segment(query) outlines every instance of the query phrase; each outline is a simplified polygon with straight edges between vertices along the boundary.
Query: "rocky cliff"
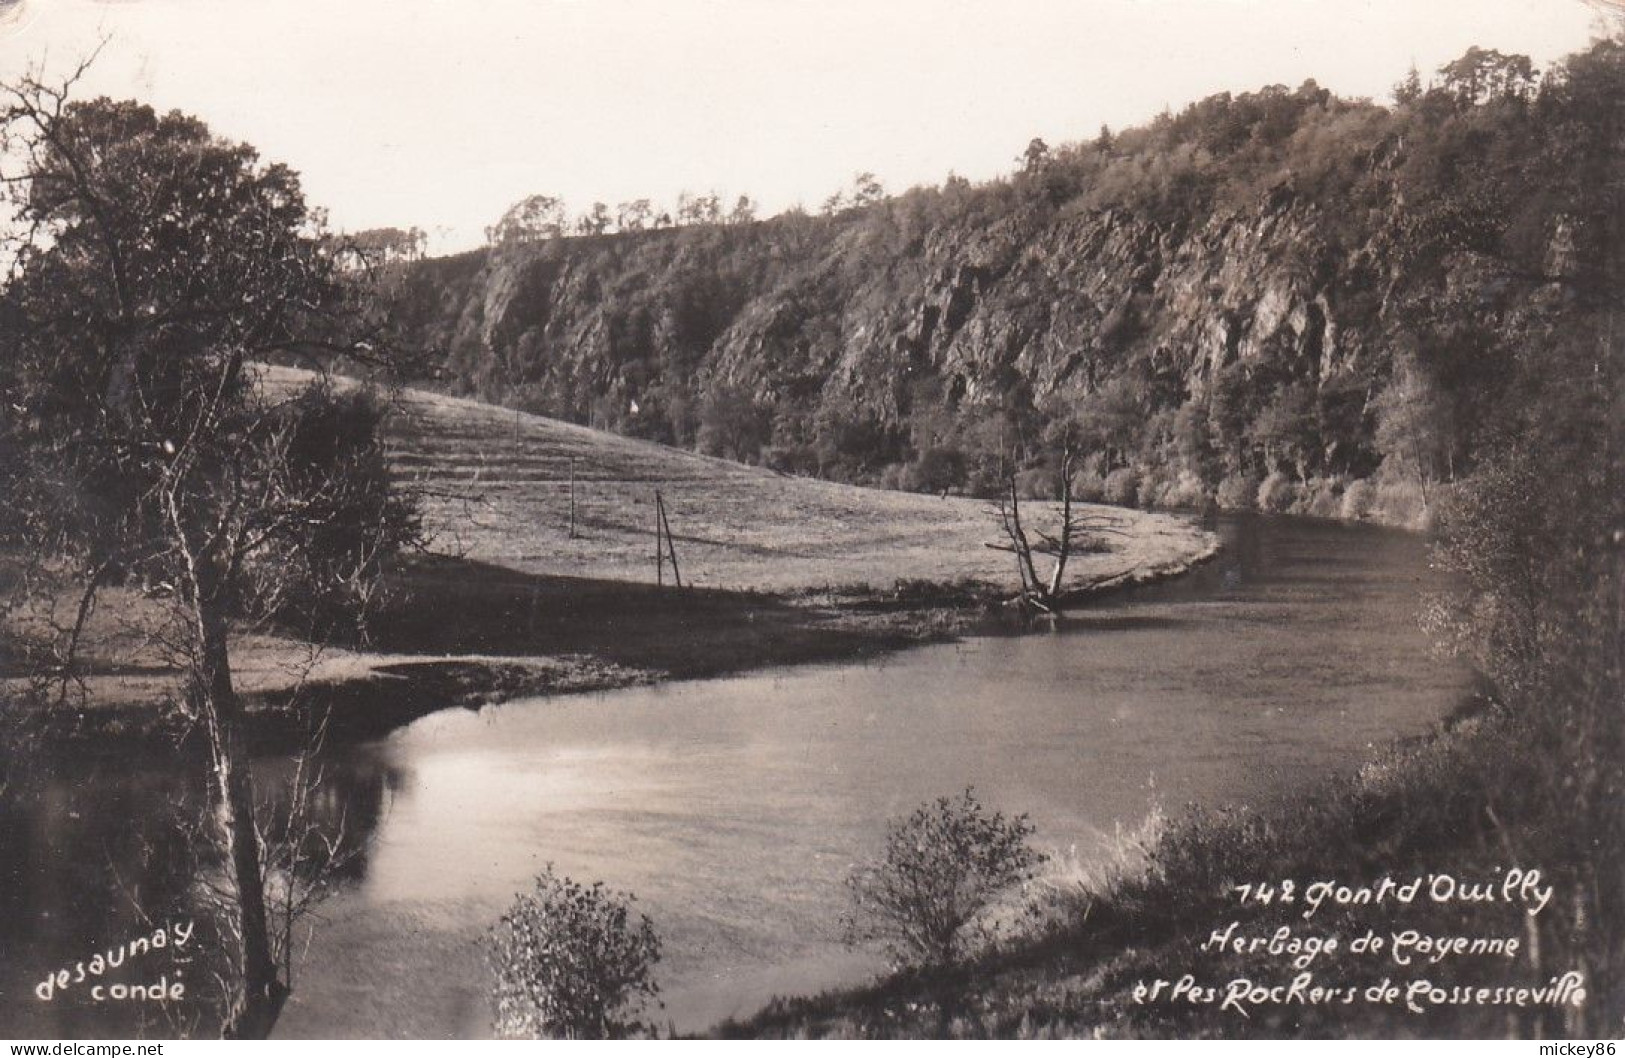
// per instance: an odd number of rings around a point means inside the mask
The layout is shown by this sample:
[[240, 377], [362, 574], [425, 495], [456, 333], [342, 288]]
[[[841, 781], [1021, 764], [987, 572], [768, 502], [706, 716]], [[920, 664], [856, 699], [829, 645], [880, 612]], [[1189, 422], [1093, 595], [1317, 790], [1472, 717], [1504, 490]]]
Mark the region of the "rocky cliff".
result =
[[441, 351], [448, 388], [531, 410], [799, 470], [907, 484], [925, 451], [955, 452], [944, 487], [976, 487], [976, 459], [997, 457], [1031, 469], [1045, 464], [1044, 425], [1068, 413], [1086, 420], [1097, 487], [1114, 473], [1134, 475], [1128, 501], [1194, 501], [1233, 480], [1250, 501], [1260, 481], [1276, 476], [1303, 494], [1313, 480], [1328, 482], [1330, 500], [1387, 461], [1392, 476], [1445, 479], [1471, 451], [1473, 414], [1498, 397], [1530, 346], [1549, 339], [1585, 297], [1606, 206], [1541, 146], [1584, 110], [1557, 91], [1466, 101], [1442, 87], [1395, 109], [1338, 100], [1312, 86], [1207, 101], [1149, 128], [1056, 152], [1009, 179], [972, 187], [959, 180], [832, 217], [788, 215], [757, 223], [547, 240], [423, 263], [410, 279], [408, 301], [416, 337]]

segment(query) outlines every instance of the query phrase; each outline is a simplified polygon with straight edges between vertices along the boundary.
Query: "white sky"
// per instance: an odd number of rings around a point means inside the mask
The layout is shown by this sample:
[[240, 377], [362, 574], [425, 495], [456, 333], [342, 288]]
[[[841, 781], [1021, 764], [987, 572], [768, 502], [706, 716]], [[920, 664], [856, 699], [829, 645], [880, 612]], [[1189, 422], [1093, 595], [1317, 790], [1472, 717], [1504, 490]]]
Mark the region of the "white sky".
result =
[[771, 213], [799, 201], [812, 208], [859, 170], [873, 170], [891, 190], [940, 181], [951, 169], [977, 180], [1009, 170], [1031, 136], [1057, 143], [1093, 136], [1101, 123], [1134, 124], [1212, 92], [1315, 79], [1340, 94], [1383, 98], [1413, 61], [1427, 72], [1475, 44], [1528, 54], [1542, 63], [1584, 46], [1601, 24], [1579, 0], [610, 0], [0, 0], [0, 78], [42, 61], [58, 72], [110, 37], [88, 80], [90, 90], [185, 109], [301, 172], [309, 199], [345, 228], [419, 225], [430, 232], [435, 252], [470, 248], [508, 205], [533, 191], [562, 195], [573, 209], [642, 196], [670, 203], [682, 189], [751, 193]]

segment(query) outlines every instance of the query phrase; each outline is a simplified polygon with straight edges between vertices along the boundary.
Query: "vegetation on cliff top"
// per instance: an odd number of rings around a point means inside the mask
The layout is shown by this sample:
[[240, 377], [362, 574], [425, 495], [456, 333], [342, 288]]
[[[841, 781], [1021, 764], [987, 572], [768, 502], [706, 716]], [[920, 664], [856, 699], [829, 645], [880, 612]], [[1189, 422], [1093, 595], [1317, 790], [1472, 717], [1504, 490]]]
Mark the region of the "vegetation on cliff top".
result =
[[1599, 301], [1598, 266], [1607, 231], [1605, 102], [1618, 92], [1618, 43], [1607, 42], [1540, 73], [1521, 57], [1474, 49], [1431, 79], [1399, 85], [1393, 106], [1337, 98], [1314, 84], [1211, 97], [1139, 127], [1052, 149], [1035, 141], [1011, 177], [975, 186], [962, 179], [810, 215], [521, 242], [411, 267], [405, 286], [414, 331], [441, 352], [441, 383], [460, 393], [794, 472], [932, 491], [992, 495], [1015, 468], [1028, 495], [1057, 495], [1059, 466], [1040, 439], [1054, 420], [1075, 416], [1089, 431], [1089, 456], [1074, 471], [1078, 495], [1138, 505], [1207, 503], [1405, 521], [1436, 502], [1440, 486], [1470, 473], [1485, 429], [1562, 317]]
[[[1481, 78], [1477, 91], [1405, 88], [1399, 114], [1459, 132], [1447, 156], [1476, 165], [1455, 177], [1456, 196], [1410, 194], [1407, 260], [1434, 260], [1440, 285], [1385, 292], [1411, 330], [1387, 386], [1429, 395], [1387, 398], [1416, 423], [1385, 427], [1410, 440], [1386, 454], [1457, 480], [1437, 495], [1436, 562], [1457, 576], [1453, 590], [1427, 602], [1424, 623], [1442, 649], [1468, 658], [1484, 679], [1476, 705], [1434, 736], [1388, 750], [1356, 775], [1270, 809], [1190, 813], [1149, 846], [1144, 866], [1080, 894], [1071, 915], [946, 974], [894, 977], [867, 989], [782, 1003], [730, 1031], [753, 1034], [1010, 1036], [1161, 1035], [1589, 1036], [1616, 1033], [1625, 1014], [1625, 723], [1621, 723], [1625, 589], [1625, 416], [1620, 415], [1625, 355], [1617, 322], [1624, 247], [1620, 194], [1625, 187], [1625, 49], [1610, 42], [1572, 60], [1527, 101], [1529, 74], [1516, 62], [1465, 64], [1452, 76]], [[1303, 970], [1270, 953], [1209, 943], [1233, 921], [1238, 936], [1270, 936], [1279, 928], [1344, 939], [1344, 948], [1312, 958], [1315, 985], [1375, 982], [1387, 970], [1407, 1001], [1329, 1005], [1289, 1001], [1245, 1003], [1246, 1016], [1216, 1002], [1135, 1001], [1137, 986], [1191, 972], [1200, 986], [1279, 985]], [[1551, 895], [1536, 915], [1515, 904], [1421, 900], [1392, 922], [1355, 905], [1306, 921], [1295, 907], [1238, 900], [1239, 887], [1322, 880], [1353, 886], [1437, 875], [1477, 883], [1538, 870]], [[1434, 937], [1501, 937], [1515, 945], [1515, 959], [1399, 960], [1350, 950], [1346, 942], [1372, 926]], [[1438, 338], [1471, 304], [1512, 333], [1462, 348], [1456, 375], [1440, 375]], [[1517, 233], [1557, 202], [1572, 210], [1566, 241], [1538, 260], [1536, 240], [1520, 255]], [[1497, 987], [1545, 988], [1571, 974], [1584, 993], [1581, 1002], [1519, 1005], [1493, 997]], [[1565, 159], [1551, 186], [1508, 182], [1544, 170], [1549, 160], [1509, 149], [1518, 143]], [[1501, 316], [1501, 298], [1519, 283], [1531, 284], [1525, 314]]]

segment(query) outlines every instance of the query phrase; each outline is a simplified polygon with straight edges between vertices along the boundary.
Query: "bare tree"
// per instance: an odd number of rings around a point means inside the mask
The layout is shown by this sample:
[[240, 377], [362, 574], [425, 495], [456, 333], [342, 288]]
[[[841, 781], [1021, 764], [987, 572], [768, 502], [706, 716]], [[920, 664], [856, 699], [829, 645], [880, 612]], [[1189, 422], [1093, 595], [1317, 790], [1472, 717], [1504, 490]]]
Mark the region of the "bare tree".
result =
[[[1004, 492], [994, 501], [993, 512], [1005, 539], [986, 547], [1015, 554], [1021, 582], [1020, 603], [1047, 614], [1053, 612], [1065, 588], [1065, 579], [1069, 558], [1084, 548], [1094, 549], [1101, 535], [1122, 535], [1122, 531], [1073, 502], [1072, 481], [1082, 449], [1083, 427], [1071, 416], [1064, 416], [1053, 422], [1045, 438], [1053, 452], [1059, 480], [1059, 518], [1053, 532], [1030, 526], [1022, 521], [1019, 492], [1013, 471], [1006, 473]], [[1053, 561], [1046, 577], [1040, 577], [1034, 557], [1035, 553], [1047, 556]]]

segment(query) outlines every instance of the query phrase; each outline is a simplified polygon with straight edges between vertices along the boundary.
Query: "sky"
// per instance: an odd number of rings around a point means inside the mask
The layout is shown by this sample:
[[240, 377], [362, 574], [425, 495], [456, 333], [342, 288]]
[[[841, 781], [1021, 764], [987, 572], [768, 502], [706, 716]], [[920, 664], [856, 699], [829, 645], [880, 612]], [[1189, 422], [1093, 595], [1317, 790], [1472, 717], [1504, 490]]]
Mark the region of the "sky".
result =
[[799, 202], [812, 210], [860, 171], [874, 172], [889, 190], [940, 182], [950, 171], [979, 180], [1005, 173], [1035, 135], [1053, 144], [1093, 137], [1101, 125], [1130, 126], [1209, 94], [1314, 80], [1340, 94], [1383, 99], [1414, 62], [1425, 74], [1475, 44], [1529, 55], [1541, 65], [1584, 46], [1605, 27], [1596, 7], [1577, 0], [314, 0], [0, 0], [0, 79], [40, 65], [59, 76], [106, 41], [83, 83], [85, 93], [130, 97], [196, 114], [222, 136], [247, 142], [302, 173], [307, 198], [342, 229], [416, 225], [429, 233], [431, 253], [470, 249], [510, 204], [534, 192], [562, 196], [574, 210], [646, 196], [669, 205], [681, 190], [752, 195], [768, 215]]

